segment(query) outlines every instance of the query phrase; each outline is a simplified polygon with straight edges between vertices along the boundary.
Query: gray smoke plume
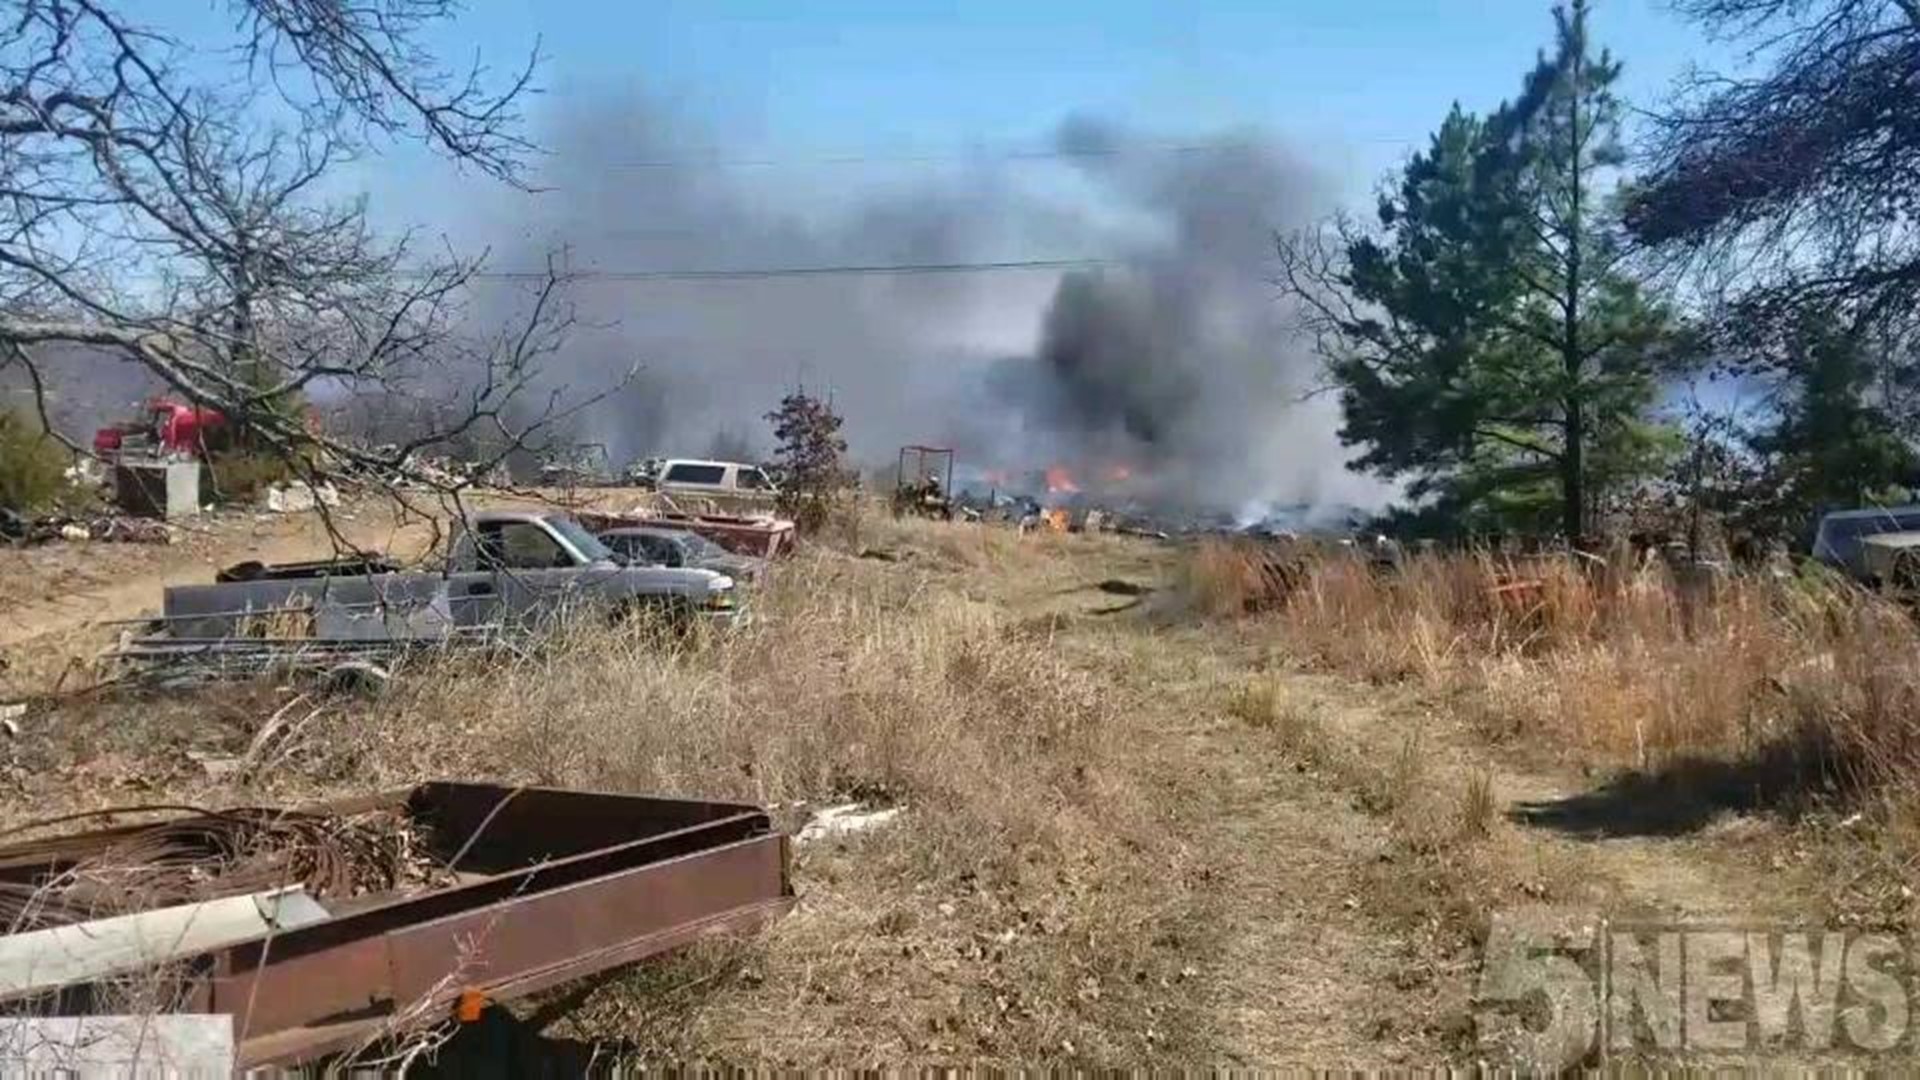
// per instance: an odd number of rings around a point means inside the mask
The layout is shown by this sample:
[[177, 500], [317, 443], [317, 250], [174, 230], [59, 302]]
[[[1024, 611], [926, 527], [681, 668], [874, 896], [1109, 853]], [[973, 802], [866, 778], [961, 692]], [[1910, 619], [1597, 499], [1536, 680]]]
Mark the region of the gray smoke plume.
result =
[[[1170, 146], [1136, 139], [1114, 126], [1083, 119], [1061, 126], [1058, 162], [966, 161], [907, 171], [907, 182], [854, 188], [863, 170], [746, 165], [688, 167], [686, 146], [712, 144], [655, 109], [626, 100], [567, 111], [544, 140], [553, 150], [532, 205], [498, 202], [471, 226], [492, 237], [496, 264], [535, 264], [557, 245], [580, 270], [728, 269], [921, 264], [1096, 256], [1112, 264], [1086, 271], [781, 276], [687, 280], [600, 278], [574, 287], [582, 325], [553, 366], [559, 378], [582, 390], [604, 384], [638, 361], [642, 377], [588, 414], [578, 437], [606, 445], [615, 462], [650, 453], [701, 455], [720, 432], [750, 433], [765, 447], [763, 415], [793, 386], [832, 396], [859, 459], [884, 462], [905, 442], [953, 444], [964, 466], [1017, 472], [1059, 463], [1078, 470], [1126, 465], [1154, 496], [1198, 508], [1238, 510], [1278, 503], [1377, 503], [1379, 488], [1344, 471], [1333, 402], [1302, 399], [1317, 370], [1269, 285], [1273, 233], [1324, 215], [1331, 197], [1310, 168], [1255, 131]], [[498, 221], [519, 221], [503, 238]]]

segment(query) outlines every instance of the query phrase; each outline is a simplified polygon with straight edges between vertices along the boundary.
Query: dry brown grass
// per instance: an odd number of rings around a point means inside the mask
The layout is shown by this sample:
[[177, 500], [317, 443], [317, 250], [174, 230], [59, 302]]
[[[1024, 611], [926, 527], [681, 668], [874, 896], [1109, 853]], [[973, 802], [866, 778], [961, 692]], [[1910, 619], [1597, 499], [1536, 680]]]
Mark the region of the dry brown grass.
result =
[[1301, 554], [1288, 546], [1209, 538], [1200, 542], [1183, 565], [1179, 588], [1193, 611], [1209, 616], [1228, 616], [1267, 610], [1285, 601], [1304, 565]]
[[[1372, 681], [1412, 681], [1471, 717], [1490, 738], [1554, 751], [1582, 764], [1680, 774], [1690, 783], [1707, 781], [1701, 762], [1725, 766], [1711, 780], [1748, 789], [1725, 797], [1753, 802], [1797, 801], [1830, 787], [1848, 796], [1915, 804], [1920, 787], [1920, 634], [1909, 611], [1829, 578], [1685, 581], [1658, 565], [1626, 572], [1564, 559], [1504, 560], [1482, 555], [1417, 558], [1399, 570], [1381, 571], [1355, 559], [1329, 555], [1308, 562], [1272, 618], [1290, 649], [1310, 661]], [[1209, 611], [1236, 607], [1219, 596], [1250, 588], [1247, 549], [1213, 544], [1194, 553], [1190, 578], [1202, 582], [1197, 602]]]
[[[438, 776], [744, 801], [772, 806], [783, 823], [796, 826], [813, 807], [851, 799], [906, 807], [892, 827], [798, 850], [799, 908], [764, 940], [707, 949], [611, 983], [571, 1014], [566, 1034], [618, 1037], [636, 1056], [849, 1064], [931, 1054], [1108, 1062], [1175, 1059], [1205, 1045], [1196, 1003], [1166, 998], [1186, 959], [1159, 943], [1190, 933], [1157, 877], [1176, 858], [1167, 828], [1113, 758], [1110, 689], [1028, 636], [997, 597], [1075, 578], [1069, 554], [1101, 547], [1103, 537], [1017, 537], [1008, 530], [867, 518], [832, 546], [812, 545], [780, 568], [752, 602], [753, 623], [734, 632], [674, 640], [641, 625], [613, 634], [587, 627], [520, 661], [449, 658], [404, 672], [379, 699], [330, 698], [266, 681], [181, 694], [73, 698], [35, 708], [23, 740], [7, 745], [15, 794], [0, 817], [16, 821], [75, 808], [133, 802], [274, 803], [387, 788]], [[269, 717], [293, 703], [262, 756], [271, 765], [217, 778], [198, 764], [208, 754], [243, 754]], [[881, 545], [913, 555], [894, 563], [858, 558], [858, 548]]]
[[[1358, 866], [1356, 894], [1344, 901], [1387, 923], [1395, 936], [1400, 956], [1389, 991], [1407, 1002], [1424, 1000], [1435, 1015], [1465, 1015], [1468, 1005], [1461, 985], [1449, 977], [1484, 937], [1489, 913], [1514, 904], [1594, 902], [1597, 894], [1577, 850], [1531, 847], [1519, 828], [1504, 818], [1490, 771], [1449, 768], [1445, 751], [1436, 752], [1420, 718], [1396, 714], [1407, 729], [1380, 733], [1342, 721], [1337, 706], [1285, 676], [1263, 673], [1226, 696], [1227, 712], [1257, 730], [1271, 734], [1276, 751], [1296, 769], [1318, 776], [1349, 797], [1353, 806], [1385, 825], [1381, 849]], [[1460, 1051], [1472, 1050], [1463, 1032], [1454, 1032]]]

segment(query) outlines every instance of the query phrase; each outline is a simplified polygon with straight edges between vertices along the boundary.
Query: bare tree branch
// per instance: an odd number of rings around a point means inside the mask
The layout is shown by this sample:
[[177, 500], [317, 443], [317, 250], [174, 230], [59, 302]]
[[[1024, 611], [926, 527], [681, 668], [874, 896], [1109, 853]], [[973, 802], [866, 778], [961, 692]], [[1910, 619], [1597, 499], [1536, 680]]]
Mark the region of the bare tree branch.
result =
[[[90, 351], [138, 364], [187, 400], [223, 413], [254, 446], [313, 478], [353, 471], [449, 491], [463, 482], [422, 466], [420, 453], [485, 432], [494, 460], [537, 444], [542, 431], [582, 406], [533, 399], [539, 363], [556, 350], [575, 317], [563, 298], [567, 275], [556, 261], [512, 319], [473, 310], [480, 260], [420, 251], [411, 236], [381, 238], [368, 226], [363, 203], [319, 198], [320, 181], [377, 137], [415, 139], [490, 176], [513, 181], [530, 147], [518, 130], [536, 56], [498, 87], [482, 65], [450, 73], [421, 41], [456, 9], [450, 0], [232, 0], [231, 40], [190, 45], [125, 17], [107, 0], [32, 0], [0, 24], [0, 362], [22, 366], [37, 389], [48, 366]], [[428, 383], [457, 408], [440, 411], [393, 446], [373, 448], [309, 423], [310, 408], [328, 401], [389, 398]], [[237, 86], [182, 62], [218, 51], [236, 59]]]

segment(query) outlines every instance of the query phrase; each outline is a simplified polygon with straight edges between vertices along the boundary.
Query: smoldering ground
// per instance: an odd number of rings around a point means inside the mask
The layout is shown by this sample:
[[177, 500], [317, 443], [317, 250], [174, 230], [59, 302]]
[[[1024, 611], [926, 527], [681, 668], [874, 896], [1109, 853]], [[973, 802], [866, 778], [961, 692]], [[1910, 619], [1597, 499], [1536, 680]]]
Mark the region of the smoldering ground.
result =
[[[832, 398], [859, 459], [885, 461], [900, 442], [946, 443], [971, 465], [1014, 470], [1056, 463], [1127, 466], [1146, 494], [1224, 510], [1271, 503], [1366, 503], [1378, 488], [1344, 470], [1333, 401], [1302, 398], [1314, 383], [1318, 363], [1293, 333], [1271, 282], [1272, 235], [1325, 215], [1335, 194], [1308, 163], [1257, 130], [1151, 141], [1110, 123], [1081, 118], [1061, 125], [1047, 154], [772, 161], [717, 160], [686, 149], [721, 142], [642, 102], [609, 99], [556, 116], [547, 127], [539, 194], [496, 207], [479, 227], [497, 265], [537, 265], [556, 247], [584, 277], [570, 288], [581, 321], [549, 374], [577, 394], [610, 384], [637, 362], [640, 376], [580, 417], [574, 437], [606, 445], [615, 463], [647, 453], [703, 454], [718, 433], [764, 435], [762, 415], [795, 385]], [[1032, 266], [960, 272], [955, 264], [1098, 259], [1084, 271]], [[911, 273], [861, 272], [903, 264], [927, 269]], [[721, 276], [660, 276], [659, 271], [718, 272]]]

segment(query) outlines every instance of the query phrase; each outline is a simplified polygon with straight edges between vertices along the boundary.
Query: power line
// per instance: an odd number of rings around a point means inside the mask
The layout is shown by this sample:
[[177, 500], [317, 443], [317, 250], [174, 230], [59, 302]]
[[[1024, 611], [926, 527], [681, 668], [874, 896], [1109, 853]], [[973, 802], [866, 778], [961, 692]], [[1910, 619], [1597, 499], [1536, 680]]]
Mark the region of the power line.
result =
[[839, 154], [792, 158], [734, 158], [717, 155], [615, 162], [609, 167], [625, 169], [756, 168], [798, 166], [835, 166], [892, 163], [959, 163], [981, 161], [1038, 161], [1113, 158], [1143, 154], [1191, 154], [1258, 145], [1247, 140], [1206, 144], [1136, 145], [1127, 147], [1072, 149], [1021, 149], [969, 152]]
[[[558, 272], [559, 277], [569, 280], [645, 281], [654, 280], [700, 281], [833, 276], [950, 274], [1008, 271], [1089, 269], [1118, 264], [1120, 260], [1105, 258], [1078, 258], [1074, 259], [1040, 259], [967, 262], [868, 264], [700, 269], [694, 268], [627, 269], [586, 269]], [[478, 271], [471, 276], [475, 279], [513, 281], [545, 281], [549, 275], [544, 271]]]
[[[720, 154], [675, 158], [646, 159], [611, 163], [608, 168], [638, 170], [671, 170], [709, 168], [763, 168], [881, 164], [932, 164], [992, 161], [1043, 161], [1105, 159], [1147, 155], [1184, 155], [1210, 153], [1230, 149], [1258, 148], [1270, 144], [1259, 140], [1236, 139], [1204, 143], [1132, 143], [1121, 146], [1077, 149], [1053, 148], [928, 152], [829, 154], [807, 157], [765, 158], [730, 157]], [[1423, 141], [1396, 137], [1363, 137], [1345, 139], [1349, 142], [1406, 145]]]

